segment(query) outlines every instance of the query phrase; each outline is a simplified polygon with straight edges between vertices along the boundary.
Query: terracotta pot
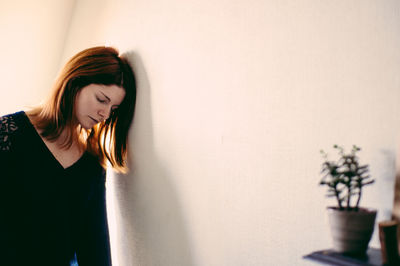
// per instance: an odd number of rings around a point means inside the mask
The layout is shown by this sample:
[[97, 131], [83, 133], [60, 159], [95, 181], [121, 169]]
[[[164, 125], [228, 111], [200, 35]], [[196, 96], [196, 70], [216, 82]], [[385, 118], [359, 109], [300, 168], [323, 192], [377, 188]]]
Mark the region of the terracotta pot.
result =
[[327, 207], [328, 215], [333, 241], [333, 249], [338, 252], [342, 253], [359, 254], [365, 254], [374, 229], [377, 210], [373, 209], [361, 208], [357, 211], [352, 211], [340, 210], [335, 207]]

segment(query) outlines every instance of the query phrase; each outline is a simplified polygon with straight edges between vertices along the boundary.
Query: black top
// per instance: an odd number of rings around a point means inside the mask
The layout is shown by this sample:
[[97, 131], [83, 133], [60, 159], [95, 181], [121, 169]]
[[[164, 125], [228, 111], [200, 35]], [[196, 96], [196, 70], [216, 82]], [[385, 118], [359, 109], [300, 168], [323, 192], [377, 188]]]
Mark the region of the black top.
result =
[[23, 111], [13, 114], [0, 117], [0, 265], [50, 265], [54, 266], [70, 264], [76, 254], [79, 266], [94, 265], [111, 265], [110, 250], [105, 199], [105, 172], [99, 163], [96, 157], [87, 152], [74, 164], [66, 169], [60, 164], [49, 150]]

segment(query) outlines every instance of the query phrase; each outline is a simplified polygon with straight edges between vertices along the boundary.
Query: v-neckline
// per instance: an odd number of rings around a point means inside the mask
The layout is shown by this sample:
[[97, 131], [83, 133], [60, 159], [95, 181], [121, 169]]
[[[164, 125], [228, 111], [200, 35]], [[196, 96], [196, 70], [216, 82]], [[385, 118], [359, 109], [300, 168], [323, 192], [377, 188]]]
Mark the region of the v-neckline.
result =
[[70, 165], [66, 167], [64, 167], [62, 163], [57, 159], [53, 153], [46, 144], [30, 120], [27, 114], [23, 111], [24, 116], [28, 123], [27, 123], [31, 129], [34, 133], [34, 134], [40, 141], [42, 148], [44, 148], [50, 156], [62, 170], [66, 171], [71, 169], [76, 165], [82, 160], [83, 160], [87, 153], [87, 151], [84, 151], [80, 157], [74, 162]]

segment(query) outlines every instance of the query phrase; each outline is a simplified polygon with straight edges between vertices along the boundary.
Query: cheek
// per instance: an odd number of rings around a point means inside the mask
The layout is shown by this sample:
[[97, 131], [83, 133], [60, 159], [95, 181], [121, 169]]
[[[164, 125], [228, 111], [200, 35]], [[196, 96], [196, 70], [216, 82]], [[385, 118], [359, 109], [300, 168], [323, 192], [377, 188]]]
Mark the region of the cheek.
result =
[[84, 105], [85, 110], [89, 111], [89, 112], [94, 110], [96, 105], [95, 101], [91, 99], [88, 99], [86, 102], [85, 107]]
[[95, 99], [96, 100], [92, 100], [88, 106], [90, 106], [90, 110], [93, 112], [97, 113], [102, 107], [102, 104], [100, 103]]
[[96, 108], [97, 104], [97, 99], [96, 101], [95, 97], [91, 97], [90, 95], [86, 95], [88, 96], [86, 97], [85, 98], [83, 109], [84, 107], [86, 111], [92, 111]]
[[83, 97], [78, 98], [76, 107], [76, 111], [78, 116], [84, 116], [90, 114], [90, 110], [94, 108], [92, 106], [96, 105], [95, 104], [90, 98], [85, 95], [80, 95]]

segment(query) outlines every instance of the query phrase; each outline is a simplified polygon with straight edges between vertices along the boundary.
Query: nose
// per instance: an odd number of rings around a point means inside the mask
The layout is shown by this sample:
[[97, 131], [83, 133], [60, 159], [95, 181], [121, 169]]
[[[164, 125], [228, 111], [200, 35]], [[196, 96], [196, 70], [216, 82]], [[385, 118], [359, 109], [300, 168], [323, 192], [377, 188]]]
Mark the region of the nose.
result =
[[105, 107], [103, 108], [98, 111], [98, 115], [100, 116], [101, 120], [107, 120], [109, 117], [111, 113], [111, 108], [107, 107]]

